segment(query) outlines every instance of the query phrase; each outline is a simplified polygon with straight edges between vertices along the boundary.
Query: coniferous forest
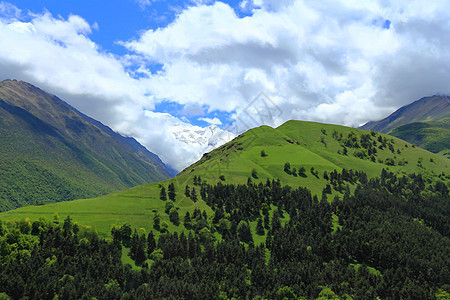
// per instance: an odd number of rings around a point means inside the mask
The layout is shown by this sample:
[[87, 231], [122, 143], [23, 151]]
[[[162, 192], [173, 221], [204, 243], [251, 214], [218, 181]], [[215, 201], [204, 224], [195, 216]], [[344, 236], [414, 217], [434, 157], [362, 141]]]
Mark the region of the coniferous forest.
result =
[[[65, 299], [205, 299], [347, 299], [444, 299], [450, 297], [450, 207], [449, 190], [443, 182], [430, 180], [415, 174], [400, 176], [384, 170], [379, 177], [369, 179], [364, 172], [345, 170], [326, 174], [329, 184], [320, 197], [313, 196], [307, 188], [292, 188], [274, 180], [256, 184], [250, 178], [246, 185], [209, 185], [201, 181], [195, 182], [199, 195], [213, 209], [214, 215], [209, 215], [199, 210], [181, 217], [168, 206], [172, 222], [182, 223], [186, 231], [171, 233], [160, 228], [156, 217], [153, 231], [143, 234], [132, 230], [129, 225], [112, 226], [110, 239], [101, 239], [94, 230], [73, 222], [69, 216], [63, 221], [42, 219], [32, 222], [26, 219], [20, 221], [0, 223], [0, 298]], [[133, 268], [121, 261], [123, 248], [140, 268]], [[265, 236], [264, 242], [258, 244], [254, 240], [256, 236]], [[249, 224], [256, 221], [257, 225], [253, 231]]]

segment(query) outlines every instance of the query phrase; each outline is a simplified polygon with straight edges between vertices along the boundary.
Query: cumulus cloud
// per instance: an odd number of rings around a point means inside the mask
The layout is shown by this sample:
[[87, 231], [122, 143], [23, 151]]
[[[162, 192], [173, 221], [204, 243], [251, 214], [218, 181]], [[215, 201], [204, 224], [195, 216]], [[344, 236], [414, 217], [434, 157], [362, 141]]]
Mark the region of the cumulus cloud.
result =
[[449, 28], [445, 19], [449, 11], [449, 5], [444, 1], [432, 3], [421, 1], [391, 3], [383, 1], [362, 2], [346, 1], [255, 1], [246, 0], [240, 2], [240, 9], [252, 7], [253, 16], [240, 18], [230, 6], [219, 1], [212, 5], [191, 7], [185, 10], [167, 27], [144, 32], [139, 39], [123, 43], [129, 50], [138, 53], [147, 59], [164, 65], [163, 71], [151, 79], [155, 85], [152, 90], [158, 98], [168, 98], [180, 103], [199, 102], [217, 110], [241, 112], [261, 90], [271, 97], [279, 99], [277, 104], [283, 112], [280, 122], [290, 119], [303, 119], [355, 126], [372, 119], [380, 118], [399, 106], [431, 93], [448, 93], [448, 85], [445, 79], [450, 71], [442, 61], [448, 61], [447, 49]]
[[[449, 1], [370, 1], [242, 0], [234, 7], [222, 2], [192, 0], [167, 27], [143, 31], [137, 39], [120, 42], [130, 53], [120, 56], [105, 52], [88, 37], [96, 25], [89, 24], [80, 16], [70, 16], [66, 19], [56, 18], [49, 13], [28, 15], [24, 22], [20, 9], [0, 1], [0, 39], [5, 46], [0, 47], [0, 77], [26, 80], [56, 94], [80, 110], [123, 133], [132, 135], [174, 167], [181, 169], [205, 152], [209, 143], [201, 137], [217, 131], [216, 127], [201, 128], [190, 124], [185, 118], [155, 111], [155, 103], [173, 102], [184, 107], [185, 112], [210, 124], [224, 126], [212, 113], [218, 111], [234, 119], [233, 126], [227, 129], [235, 134], [262, 124], [277, 126], [290, 119], [307, 120], [354, 126], [383, 117], [397, 108], [421, 97], [437, 93], [450, 94], [448, 79], [450, 75], [450, 24], [447, 20], [450, 9]], [[159, 72], [150, 71], [148, 65], [161, 65]], [[135, 0], [148, 6], [151, 0]], [[238, 11], [246, 11], [246, 17], [239, 16]]]

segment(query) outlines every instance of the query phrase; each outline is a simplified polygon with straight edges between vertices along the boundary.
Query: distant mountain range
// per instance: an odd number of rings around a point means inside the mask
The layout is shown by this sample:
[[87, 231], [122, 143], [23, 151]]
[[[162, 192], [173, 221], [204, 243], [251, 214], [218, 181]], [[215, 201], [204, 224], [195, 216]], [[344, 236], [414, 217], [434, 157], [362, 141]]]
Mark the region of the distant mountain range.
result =
[[398, 126], [415, 122], [441, 120], [450, 117], [450, 98], [447, 96], [440, 96], [436, 95], [434, 96], [422, 98], [408, 105], [402, 107], [387, 117], [379, 121], [372, 121], [367, 123], [360, 127], [361, 129], [377, 131], [383, 133], [387, 133]]
[[92, 197], [146, 183], [162, 180], [174, 176], [174, 171], [170, 169], [154, 154], [150, 152], [133, 138], [122, 136], [99, 122], [83, 114], [55, 96], [49, 94], [30, 84], [19, 81], [8, 80], [0, 82], [0, 200], [0, 211], [28, 204], [35, 204]]
[[377, 121], [368, 122], [359, 129], [371, 130], [389, 134], [395, 136], [434, 153], [440, 153], [450, 158], [450, 98], [447, 96], [436, 96], [422, 98], [408, 105], [402, 107], [384, 119]]

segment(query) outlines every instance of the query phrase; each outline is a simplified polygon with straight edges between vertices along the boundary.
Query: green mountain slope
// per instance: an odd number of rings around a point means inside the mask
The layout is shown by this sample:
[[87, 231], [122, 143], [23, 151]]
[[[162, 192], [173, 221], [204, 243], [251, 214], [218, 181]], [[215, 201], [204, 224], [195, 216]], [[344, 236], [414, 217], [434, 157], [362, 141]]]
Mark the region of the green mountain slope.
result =
[[450, 118], [446, 118], [438, 121], [418, 122], [403, 125], [396, 128], [389, 132], [389, 134], [409, 142], [429, 151], [435, 153], [446, 153], [449, 148], [450, 150]]
[[450, 117], [450, 98], [446, 96], [436, 96], [422, 98], [408, 105], [402, 107], [384, 119], [379, 121], [371, 121], [360, 127], [361, 129], [379, 131], [377, 132], [387, 133], [398, 126], [410, 123], [422, 121], [426, 121], [439, 120]]
[[[300, 121], [290, 121], [277, 128], [264, 126], [247, 131], [228, 143], [206, 154], [197, 162], [184, 170], [175, 177], [161, 182], [135, 187], [131, 189], [96, 198], [22, 208], [0, 214], [0, 219], [11, 219], [29, 217], [33, 219], [42, 216], [50, 217], [57, 212], [62, 218], [70, 214], [73, 219], [85, 224], [92, 225], [103, 235], [108, 235], [112, 223], [129, 223], [134, 227], [152, 230], [154, 212], [159, 212], [162, 221], [167, 223], [170, 231], [184, 230], [182, 226], [175, 226], [169, 220], [169, 216], [165, 211], [165, 201], [160, 200], [161, 185], [167, 188], [170, 183], [175, 185], [176, 197], [174, 203], [181, 216], [188, 211], [192, 213], [196, 207], [210, 215], [212, 211], [200, 197], [200, 186], [193, 184], [199, 176], [202, 182], [213, 184], [220, 182], [224, 184], [244, 184], [251, 178], [253, 182], [265, 183], [267, 179], [280, 179], [281, 185], [301, 186], [306, 187], [320, 198], [328, 183], [332, 189], [329, 200], [343, 193], [347, 184], [352, 191], [356, 186], [349, 182], [333, 185], [324, 173], [330, 174], [335, 170], [342, 174], [343, 170], [364, 171], [370, 177], [379, 176], [384, 168], [396, 174], [419, 173], [426, 179], [438, 177], [447, 182], [450, 171], [450, 161], [443, 156], [434, 154], [394, 137], [384, 134], [340, 126]], [[196, 203], [185, 194], [187, 184], [191, 190], [194, 186], [199, 199]], [[285, 164], [289, 162], [289, 168], [285, 170]], [[252, 223], [253, 229], [257, 225]]]
[[171, 176], [171, 171], [153, 154], [147, 151], [134, 140], [122, 137], [105, 126], [95, 125], [92, 119], [88, 122], [86, 116], [80, 114], [63, 101], [25, 82], [11, 81], [2, 81], [0, 85], [0, 211], [25, 205], [92, 197], [146, 183], [162, 180]]
[[[302, 185], [313, 185], [317, 180], [316, 176], [310, 176], [312, 167], [321, 174], [325, 171], [347, 169], [364, 170], [369, 176], [378, 176], [383, 168], [388, 168], [395, 172], [418, 172], [438, 174], [449, 169], [449, 163], [444, 159], [391, 136], [383, 134], [340, 126], [308, 122], [290, 121], [275, 129], [265, 126], [253, 129], [241, 135], [229, 143], [203, 156], [201, 160], [181, 172], [177, 178], [181, 178], [190, 174], [200, 175], [209, 181], [215, 181], [223, 173], [226, 182], [240, 183], [252, 176], [252, 169], [256, 170], [257, 178], [264, 180], [268, 178], [279, 178], [283, 183], [295, 186]], [[298, 171], [302, 166], [306, 169], [307, 177], [293, 176], [286, 173], [283, 167], [286, 162]], [[265, 152], [266, 156], [261, 156], [261, 151]]]

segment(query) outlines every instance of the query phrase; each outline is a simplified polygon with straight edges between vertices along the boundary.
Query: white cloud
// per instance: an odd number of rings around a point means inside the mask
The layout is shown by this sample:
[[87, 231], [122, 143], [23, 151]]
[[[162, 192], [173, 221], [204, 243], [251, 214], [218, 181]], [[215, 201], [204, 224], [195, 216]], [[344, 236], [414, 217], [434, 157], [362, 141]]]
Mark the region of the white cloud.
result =
[[222, 122], [216, 117], [212, 118], [199, 118], [198, 120], [206, 122], [209, 124], [214, 125], [222, 125]]
[[[164, 65], [163, 70], [151, 80], [154, 85], [151, 89], [157, 98], [167, 98], [180, 103], [200, 102], [213, 109], [242, 112], [244, 108], [260, 91], [264, 91], [272, 98], [282, 99], [277, 103], [283, 112], [280, 122], [290, 119], [304, 119], [349, 125], [358, 125], [370, 119], [380, 118], [400, 105], [405, 104], [430, 93], [448, 93], [449, 89], [443, 75], [450, 75], [450, 68], [443, 64], [438, 74], [431, 66], [448, 59], [444, 45], [450, 32], [446, 17], [450, 11], [449, 5], [444, 1], [432, 3], [421, 1], [391, 3], [382, 1], [361, 2], [357, 1], [240, 1], [241, 9], [257, 4], [263, 8], [254, 10], [251, 17], [239, 18], [231, 7], [218, 1], [214, 5], [192, 7], [185, 10], [168, 27], [144, 32], [138, 40], [129, 41], [124, 45], [147, 59]], [[391, 22], [390, 29], [384, 28], [387, 19]], [[411, 84], [410, 79], [424, 82]]]
[[[183, 167], [205, 151], [205, 143], [193, 143], [192, 139], [203, 140], [202, 136], [210, 136], [211, 127], [203, 129], [188, 124], [185, 119], [154, 112], [155, 102], [170, 101], [186, 106], [186, 113], [192, 108], [200, 108], [203, 121], [218, 125], [221, 121], [208, 114], [217, 110], [233, 114], [237, 121], [234, 134], [261, 124], [276, 126], [290, 119], [309, 120], [348, 125], [359, 125], [371, 119], [380, 119], [400, 106], [427, 95], [438, 93], [449, 94], [450, 60], [450, 24], [447, 20], [450, 12], [450, 3], [446, 1], [371, 1], [243, 0], [236, 9], [252, 12], [251, 16], [240, 18], [229, 5], [219, 2], [192, 0], [192, 6], [180, 11], [174, 21], [166, 27], [142, 32], [138, 39], [121, 42], [129, 51], [128, 55], [118, 56], [103, 52], [89, 37], [92, 30], [103, 30], [94, 24], [88, 24], [81, 16], [71, 16], [67, 19], [55, 18], [49, 13], [28, 16], [29, 22], [21, 20], [21, 10], [0, 1], [0, 40], [4, 46], [0, 47], [0, 77], [26, 80], [60, 96], [82, 111], [124, 133], [134, 135], [146, 146], [178, 169]], [[145, 66], [149, 63], [162, 64], [162, 69], [154, 74]], [[148, 6], [151, 0], [135, 0]], [[135, 75], [146, 75], [137, 80]]]

